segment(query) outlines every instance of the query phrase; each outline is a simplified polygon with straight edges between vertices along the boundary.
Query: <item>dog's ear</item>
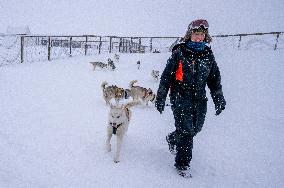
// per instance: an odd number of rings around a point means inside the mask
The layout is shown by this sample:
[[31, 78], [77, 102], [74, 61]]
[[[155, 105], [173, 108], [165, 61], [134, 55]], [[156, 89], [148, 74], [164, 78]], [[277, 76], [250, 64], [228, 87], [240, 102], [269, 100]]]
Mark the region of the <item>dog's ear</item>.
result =
[[150, 87], [147, 92], [150, 96], [151, 94], [152, 96], [153, 92]]

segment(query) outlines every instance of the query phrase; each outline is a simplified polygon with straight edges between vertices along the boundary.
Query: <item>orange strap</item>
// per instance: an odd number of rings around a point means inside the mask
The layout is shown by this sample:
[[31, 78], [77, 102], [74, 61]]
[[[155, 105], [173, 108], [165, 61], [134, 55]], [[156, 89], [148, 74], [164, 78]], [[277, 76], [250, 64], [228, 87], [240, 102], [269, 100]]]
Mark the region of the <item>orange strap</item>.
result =
[[178, 70], [177, 68], [176, 75], [176, 80], [181, 81], [183, 81], [183, 77], [182, 64], [182, 60], [180, 60], [179, 63]]

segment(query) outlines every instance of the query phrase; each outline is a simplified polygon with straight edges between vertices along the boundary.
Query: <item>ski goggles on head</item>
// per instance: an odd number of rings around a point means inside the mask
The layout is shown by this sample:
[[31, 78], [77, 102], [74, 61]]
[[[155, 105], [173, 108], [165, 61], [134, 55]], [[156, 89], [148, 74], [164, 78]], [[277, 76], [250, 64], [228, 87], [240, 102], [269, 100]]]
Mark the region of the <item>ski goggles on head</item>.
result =
[[210, 28], [209, 27], [209, 25], [207, 21], [202, 19], [198, 19], [200, 20], [195, 20], [190, 23], [189, 28], [192, 29], [197, 29], [201, 27], [202, 26], [206, 29]]

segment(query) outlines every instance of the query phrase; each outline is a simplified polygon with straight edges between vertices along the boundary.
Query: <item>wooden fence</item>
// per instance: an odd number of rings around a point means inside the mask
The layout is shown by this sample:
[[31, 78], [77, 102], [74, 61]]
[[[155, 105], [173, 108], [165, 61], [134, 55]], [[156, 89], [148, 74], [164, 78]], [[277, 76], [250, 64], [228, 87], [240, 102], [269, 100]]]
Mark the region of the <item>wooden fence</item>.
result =
[[[34, 56], [39, 56], [39, 54], [45, 58], [50, 61], [57, 58], [59, 52], [57, 51], [64, 49], [64, 56], [86, 55], [105, 53], [153, 53], [166, 52], [170, 51], [172, 46], [180, 41], [181, 37], [129, 37], [107, 36], [85, 35], [46, 36], [44, 35], [20, 35], [20, 57], [20, 62], [29, 61], [26, 54], [34, 54]], [[246, 37], [251, 36], [260, 36], [271, 35], [270, 40], [275, 37], [273, 47], [274, 51], [278, 49], [279, 37], [283, 36], [284, 32], [270, 32], [268, 33], [255, 33], [245, 34], [223, 35], [214, 35], [211, 37], [215, 40], [216, 39], [233, 38], [238, 40], [237, 48], [241, 48], [242, 42]], [[281, 39], [281, 45], [283, 40]], [[33, 60], [33, 57], [29, 58]]]
[[218, 38], [223, 37], [239, 37], [238, 49], [239, 47], [240, 49], [241, 45], [242, 38], [249, 36], [253, 36], [266, 35], [275, 35], [276, 37], [275, 41], [274, 50], [278, 49], [277, 48], [277, 46], [280, 34], [284, 34], [284, 32], [270, 32], [266, 33], [258, 33], [242, 34], [226, 35], [216, 35], [211, 37], [215, 37]]

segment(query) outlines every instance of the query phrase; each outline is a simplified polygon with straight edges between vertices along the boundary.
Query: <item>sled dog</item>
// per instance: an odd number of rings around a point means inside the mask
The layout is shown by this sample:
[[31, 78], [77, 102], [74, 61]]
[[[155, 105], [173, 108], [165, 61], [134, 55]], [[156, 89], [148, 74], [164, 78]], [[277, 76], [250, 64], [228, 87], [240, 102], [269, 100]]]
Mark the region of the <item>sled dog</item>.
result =
[[116, 68], [112, 60], [109, 58], [108, 61], [108, 63], [104, 63], [99, 61], [93, 62], [91, 62], [89, 63], [93, 65], [93, 70], [95, 71], [97, 66], [98, 67], [101, 69], [115, 70]]
[[116, 66], [115, 66], [113, 61], [109, 58], [108, 61], [108, 66], [109, 70], [115, 70], [116, 68]]
[[137, 63], [137, 68], [140, 69], [141, 63], [142, 62], [138, 61], [137, 61], [136, 65]]
[[89, 63], [93, 65], [93, 69], [95, 72], [96, 68], [97, 67], [98, 67], [102, 69], [107, 69], [108, 65], [102, 62], [97, 62], [99, 61], [95, 62], [91, 62]]
[[149, 87], [148, 89], [140, 86], [134, 86], [134, 82], [135, 83], [139, 82], [136, 80], [134, 80], [129, 83], [130, 92], [131, 97], [132, 95], [133, 101], [137, 101], [141, 100], [146, 103], [147, 106], [148, 104], [148, 102], [151, 101], [153, 103], [155, 103], [156, 98], [156, 94], [154, 94], [152, 90]]
[[120, 58], [121, 57], [117, 54], [114, 54], [114, 59], [116, 63], [118, 63]]
[[113, 98], [115, 99], [116, 103], [117, 104], [118, 104], [120, 100], [124, 99], [128, 99], [130, 95], [130, 90], [128, 89], [121, 88], [115, 85], [112, 85], [108, 86], [108, 84], [105, 80], [104, 82], [102, 82], [101, 86], [103, 93], [103, 97], [106, 103], [106, 104], [110, 104], [110, 100]]
[[159, 80], [160, 74], [159, 76], [159, 71], [155, 70], [152, 70], [151, 75], [157, 83]]
[[139, 102], [135, 102], [133, 101], [131, 102], [130, 102], [125, 105], [116, 105], [110, 104], [110, 110], [108, 116], [107, 134], [106, 145], [106, 149], [109, 153], [111, 150], [111, 144], [110, 142], [113, 134], [117, 136], [116, 143], [116, 149], [114, 158], [114, 162], [117, 163], [120, 161], [120, 154], [123, 138], [128, 129], [128, 127], [131, 117], [132, 113], [129, 109], [134, 106], [139, 104]]

